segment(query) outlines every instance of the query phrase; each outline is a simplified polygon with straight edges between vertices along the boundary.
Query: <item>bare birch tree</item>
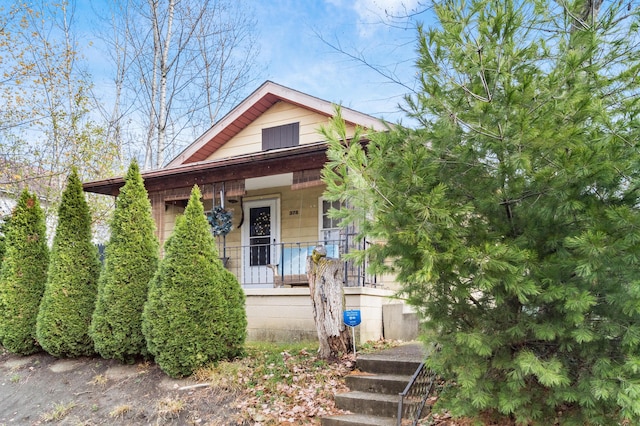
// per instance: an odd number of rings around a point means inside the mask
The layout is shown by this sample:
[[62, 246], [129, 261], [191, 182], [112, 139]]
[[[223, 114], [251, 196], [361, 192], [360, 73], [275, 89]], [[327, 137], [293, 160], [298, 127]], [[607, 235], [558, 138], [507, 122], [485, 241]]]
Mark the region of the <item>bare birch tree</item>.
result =
[[164, 165], [168, 157], [177, 153], [180, 149], [213, 124], [217, 118], [246, 94], [246, 88], [258, 78], [254, 72], [258, 48], [253, 30], [256, 25], [243, 1], [221, 0], [167, 0], [119, 0], [113, 7], [125, 13], [122, 20], [111, 20], [111, 33], [125, 38], [119, 48], [127, 54], [111, 55], [117, 70], [123, 72], [122, 86], [117, 99], [117, 111], [128, 111], [145, 145], [138, 150], [144, 152], [144, 168], [156, 168]]

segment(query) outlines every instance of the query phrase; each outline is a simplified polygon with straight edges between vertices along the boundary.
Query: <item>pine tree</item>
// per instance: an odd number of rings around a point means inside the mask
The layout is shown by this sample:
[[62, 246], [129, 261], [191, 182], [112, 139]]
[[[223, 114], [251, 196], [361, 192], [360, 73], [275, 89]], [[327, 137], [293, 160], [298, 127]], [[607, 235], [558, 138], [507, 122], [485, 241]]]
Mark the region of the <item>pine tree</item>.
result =
[[18, 354], [27, 355], [41, 350], [36, 340], [36, 319], [45, 284], [49, 256], [46, 237], [44, 214], [36, 195], [24, 189], [12, 214], [11, 223], [6, 239], [6, 250], [0, 273], [0, 342], [8, 351]]
[[94, 342], [96, 351], [104, 358], [113, 358], [122, 361], [131, 361], [137, 356], [147, 354], [146, 342], [142, 332], [142, 311], [147, 298], [148, 285], [158, 266], [158, 243], [155, 233], [155, 226], [151, 213], [151, 205], [137, 164], [134, 160], [130, 166], [119, 194], [110, 228], [110, 239], [106, 249], [104, 268], [100, 277], [97, 301], [91, 324], [90, 334]]
[[639, 86], [638, 11], [628, 12], [626, 3], [610, 3], [598, 14], [599, 2], [552, 3], [540, 1], [506, 2], [471, 0], [435, 4], [437, 27], [418, 30], [420, 92], [409, 100], [407, 111], [421, 124], [417, 130], [402, 128], [372, 136], [365, 152], [356, 140], [346, 144], [340, 120], [325, 131], [331, 139], [330, 159], [324, 171], [330, 198], [345, 200], [352, 208], [335, 213], [348, 222], [359, 223], [362, 236], [386, 241], [359, 255], [369, 256], [378, 271], [386, 271], [384, 261], [390, 259], [404, 294], [423, 316], [427, 339], [438, 345], [427, 364], [447, 381], [437, 405], [457, 416], [484, 418], [505, 416], [521, 424], [639, 424], [640, 420], [640, 214]]
[[76, 169], [74, 168], [68, 178], [58, 212], [58, 223], [53, 243], [46, 285], [37, 319], [37, 335], [38, 341], [44, 350], [57, 357], [73, 357], [94, 354], [94, 346], [89, 334], [89, 328], [95, 305], [100, 264], [97, 248], [92, 242], [90, 213]]
[[162, 370], [172, 377], [180, 377], [192, 374], [195, 369], [208, 363], [238, 355], [242, 350], [246, 334], [246, 314], [244, 308], [244, 294], [236, 278], [224, 268], [219, 258], [200, 199], [201, 195], [199, 188], [195, 185], [183, 216], [178, 217], [174, 232], [165, 245], [164, 256], [156, 273], [149, 286], [149, 295], [143, 314], [143, 330], [149, 350]]

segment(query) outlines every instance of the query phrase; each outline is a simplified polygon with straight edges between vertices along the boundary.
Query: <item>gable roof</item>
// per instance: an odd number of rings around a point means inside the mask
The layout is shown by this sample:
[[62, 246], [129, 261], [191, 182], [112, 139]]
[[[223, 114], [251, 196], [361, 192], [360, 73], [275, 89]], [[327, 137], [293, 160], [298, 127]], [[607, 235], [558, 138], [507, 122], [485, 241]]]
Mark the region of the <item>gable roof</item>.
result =
[[[332, 117], [336, 111], [333, 103], [312, 96], [275, 83], [271, 81], [267, 81], [234, 108], [170, 162], [166, 167], [172, 167], [205, 160], [218, 149], [250, 124], [263, 113], [279, 101], [283, 101], [310, 110], [328, 117]], [[342, 107], [342, 116], [346, 123], [369, 129], [383, 130], [386, 124], [381, 120], [366, 114], [361, 113], [354, 110]]]

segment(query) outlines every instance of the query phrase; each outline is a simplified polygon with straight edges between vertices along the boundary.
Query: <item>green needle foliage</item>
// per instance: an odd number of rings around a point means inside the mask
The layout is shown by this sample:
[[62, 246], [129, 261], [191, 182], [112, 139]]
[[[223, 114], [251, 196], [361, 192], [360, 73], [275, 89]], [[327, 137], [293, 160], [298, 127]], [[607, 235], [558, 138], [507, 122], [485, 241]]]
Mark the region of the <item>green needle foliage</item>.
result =
[[10, 215], [1, 219], [0, 228], [0, 267], [6, 251], [6, 237], [8, 233], [10, 221]]
[[235, 276], [224, 268], [220, 259], [204, 212], [199, 188], [195, 185], [184, 214], [178, 218], [174, 232], [165, 245], [164, 256], [156, 273], [150, 284], [148, 299], [143, 312], [143, 330], [149, 350], [162, 370], [173, 378], [190, 375], [198, 368], [215, 361], [236, 356], [241, 353], [246, 335], [246, 315], [244, 305], [244, 294]]
[[325, 132], [330, 141], [329, 162], [324, 172], [330, 198], [346, 201], [352, 208], [334, 213], [346, 222], [358, 224], [362, 236], [382, 241], [365, 253], [380, 272], [391, 262], [405, 297], [420, 310], [425, 326], [425, 338], [438, 345], [427, 365], [449, 382], [439, 397], [438, 407], [458, 416], [481, 418], [504, 417], [523, 425], [571, 424], [576, 425], [640, 424], [640, 146], [640, 86], [639, 12], [628, 3], [469, 0], [438, 3], [434, 7], [437, 24], [428, 30], [419, 27], [419, 92], [408, 100], [407, 112], [421, 124], [417, 129], [400, 128], [372, 136], [366, 151], [356, 138], [348, 143], [339, 117]]
[[27, 355], [41, 350], [36, 340], [36, 320], [47, 277], [49, 254], [47, 246], [44, 215], [36, 195], [24, 189], [11, 216], [11, 223], [6, 238], [6, 250], [0, 273], [0, 341], [7, 350], [16, 354]]
[[48, 273], [48, 277], [37, 320], [37, 335], [38, 341], [44, 350], [57, 357], [74, 357], [94, 354], [93, 342], [89, 335], [89, 328], [95, 304], [100, 266], [97, 247], [91, 242], [91, 219], [88, 207], [76, 169], [74, 168], [67, 181], [58, 212], [58, 223], [52, 249]]
[[146, 342], [142, 330], [142, 313], [147, 297], [148, 284], [157, 268], [159, 259], [158, 242], [155, 233], [155, 226], [151, 212], [151, 205], [137, 163], [132, 162], [125, 178], [125, 183], [117, 197], [115, 210], [110, 229], [110, 239], [106, 249], [105, 266], [100, 277], [96, 306], [92, 319], [90, 334], [94, 341], [96, 351], [104, 358], [111, 358], [126, 362], [132, 362], [136, 356], [147, 356]]

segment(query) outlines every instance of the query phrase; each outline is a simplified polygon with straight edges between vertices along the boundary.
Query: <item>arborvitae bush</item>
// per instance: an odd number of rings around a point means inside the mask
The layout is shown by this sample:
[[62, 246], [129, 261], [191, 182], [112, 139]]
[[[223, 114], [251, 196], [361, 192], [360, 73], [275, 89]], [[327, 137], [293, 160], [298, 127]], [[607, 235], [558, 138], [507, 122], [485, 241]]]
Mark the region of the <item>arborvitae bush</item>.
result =
[[184, 215], [178, 218], [174, 232], [165, 245], [165, 253], [157, 272], [150, 284], [148, 299], [143, 312], [143, 330], [149, 350], [162, 370], [172, 377], [189, 376], [197, 368], [211, 362], [235, 356], [241, 352], [246, 334], [246, 316], [244, 308], [244, 295], [236, 278], [224, 268], [219, 258], [200, 199], [200, 190], [195, 185]]
[[[6, 240], [8, 233], [10, 221], [10, 216], [6, 216], [8, 217], [3, 218], [3, 222], [0, 225], [0, 267], [2, 266], [2, 262], [6, 251]], [[4, 311], [3, 305], [2, 290], [0, 286], [0, 312]], [[0, 327], [0, 347], [1, 345], [2, 335], [2, 331]]]
[[0, 224], [0, 267], [6, 251], [6, 239], [8, 232], [10, 221], [10, 216], [6, 216], [8, 217], [3, 218]]
[[142, 330], [142, 313], [147, 297], [148, 284], [157, 268], [158, 262], [158, 244], [155, 234], [155, 226], [151, 213], [151, 207], [137, 163], [132, 162], [125, 178], [125, 184], [120, 190], [110, 228], [110, 239], [106, 248], [105, 263], [99, 282], [96, 306], [92, 319], [90, 334], [94, 341], [96, 351], [104, 358], [111, 358], [129, 362], [137, 356], [147, 354], [146, 343]]
[[39, 346], [36, 340], [36, 319], [46, 280], [49, 255], [47, 246], [44, 215], [36, 195], [24, 189], [12, 214], [11, 225], [6, 236], [6, 248], [4, 260], [0, 269], [0, 335], [2, 346], [11, 352], [26, 355], [39, 351]]
[[63, 193], [58, 213], [58, 223], [52, 249], [46, 285], [37, 320], [37, 335], [38, 341], [44, 350], [57, 357], [72, 357], [94, 354], [93, 342], [89, 335], [89, 328], [95, 304], [100, 266], [97, 247], [91, 242], [91, 218], [80, 180], [74, 168], [68, 179], [66, 188]]
[[236, 276], [224, 268], [220, 262], [219, 274], [219, 281], [215, 281], [221, 290], [223, 299], [226, 303], [226, 311], [224, 317], [224, 325], [221, 336], [224, 346], [226, 358], [233, 358], [242, 355], [247, 332], [247, 324], [245, 302], [245, 295]]

